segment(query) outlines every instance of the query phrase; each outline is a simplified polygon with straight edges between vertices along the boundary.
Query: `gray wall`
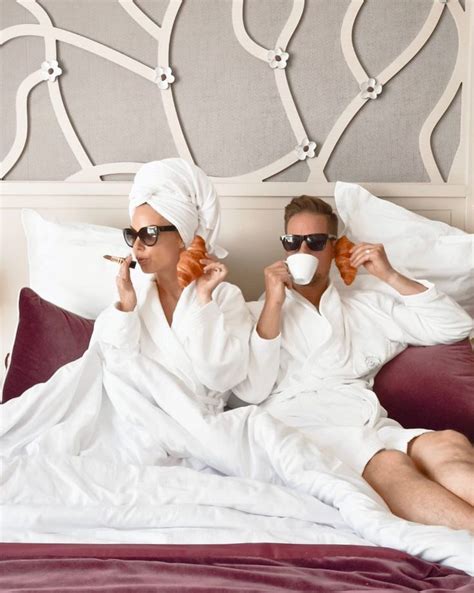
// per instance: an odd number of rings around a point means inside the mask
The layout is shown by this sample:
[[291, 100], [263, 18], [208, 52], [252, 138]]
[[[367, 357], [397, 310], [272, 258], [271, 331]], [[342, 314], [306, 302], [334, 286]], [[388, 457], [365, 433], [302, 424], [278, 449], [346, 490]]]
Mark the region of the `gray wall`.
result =
[[[184, 133], [196, 163], [212, 176], [237, 176], [264, 166], [290, 151], [296, 143], [278, 93], [272, 69], [242, 49], [232, 29], [232, 0], [185, 0], [179, 11], [171, 39], [170, 62], [177, 77], [172, 89]], [[416, 57], [386, 85], [377, 100], [369, 100], [357, 114], [335, 148], [325, 170], [328, 181], [429, 181], [419, 153], [418, 139], [421, 126], [440, 97], [450, 77], [456, 59], [458, 42], [455, 23], [446, 9], [434, 33]], [[63, 42], [58, 42], [58, 59], [64, 71], [58, 82], [71, 121], [94, 165], [119, 161], [141, 162], [178, 155], [166, 119], [159, 90], [155, 84], [100, 57]], [[301, 21], [288, 46], [290, 56], [287, 71], [290, 88], [309, 137], [321, 145], [340, 114], [359, 90], [343, 56], [340, 41], [341, 24], [350, 0], [307, 0]], [[40, 0], [39, 4], [48, 12], [55, 26], [92, 38], [154, 68], [157, 60], [157, 42], [134, 22], [116, 0]], [[354, 31], [354, 45], [364, 69], [375, 77], [415, 38], [433, 4], [433, 0], [366, 0], [357, 18]], [[62, 135], [48, 96], [47, 82], [36, 85], [29, 97], [29, 138], [21, 158], [6, 176], [6, 180], [63, 180], [81, 169]], [[20, 82], [39, 67], [44, 58], [44, 41], [37, 37], [23, 37], [6, 42], [1, 51], [1, 157], [8, 153], [15, 136], [15, 96]], [[294, 3], [290, 0], [246, 0], [244, 16], [249, 36], [266, 47], [273, 47]], [[434, 154], [445, 180], [459, 142], [461, 101], [459, 93], [435, 129], [432, 140]], [[23, 23], [36, 23], [36, 18], [13, 0], [0, 0], [2, 28]], [[271, 181], [305, 181], [309, 172], [306, 162], [299, 162], [273, 177]], [[136, 4], [157, 23], [161, 23], [167, 0], [136, 0]], [[103, 180], [130, 179], [132, 175], [109, 175]]]

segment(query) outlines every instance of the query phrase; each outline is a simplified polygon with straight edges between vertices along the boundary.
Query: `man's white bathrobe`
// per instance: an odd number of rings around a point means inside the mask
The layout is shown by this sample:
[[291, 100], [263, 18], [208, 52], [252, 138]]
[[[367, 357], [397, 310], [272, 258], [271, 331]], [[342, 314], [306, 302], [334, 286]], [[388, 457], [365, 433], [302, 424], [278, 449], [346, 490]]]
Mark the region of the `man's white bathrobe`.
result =
[[[421, 280], [428, 290], [411, 296], [391, 295], [374, 291], [350, 290], [339, 292], [332, 282], [322, 296], [318, 309], [296, 291], [286, 289], [286, 298], [283, 306], [281, 334], [272, 340], [261, 339], [254, 328], [251, 338], [249, 377], [233, 390], [239, 398], [250, 403], [261, 403], [261, 407], [290, 426], [300, 427], [321, 448], [334, 454], [360, 473], [373, 455], [384, 448], [406, 451], [407, 443], [425, 429], [404, 430], [397, 422], [388, 418], [372, 389], [373, 378], [382, 365], [405, 349], [407, 345], [427, 345], [456, 342], [468, 336], [472, 328], [472, 321], [469, 315], [449, 297], [439, 292], [432, 283]], [[256, 322], [263, 307], [262, 300], [248, 304]]]
[[98, 543], [226, 543], [264, 541], [303, 543], [373, 544], [396, 548], [472, 572], [472, 537], [468, 532], [416, 524], [394, 516], [367, 483], [354, 471], [304, 437], [301, 431], [288, 428], [255, 405], [222, 412], [227, 390], [247, 376], [248, 342], [253, 323], [238, 288], [223, 283], [213, 292], [213, 302], [203, 306], [196, 302], [195, 286], [191, 285], [182, 293], [170, 327], [165, 318], [154, 284], [150, 284], [136, 311], [128, 314], [109, 307], [97, 321], [92, 343], [83, 357], [62, 367], [46, 383], [33, 386], [20, 397], [0, 406], [0, 497], [3, 541]]

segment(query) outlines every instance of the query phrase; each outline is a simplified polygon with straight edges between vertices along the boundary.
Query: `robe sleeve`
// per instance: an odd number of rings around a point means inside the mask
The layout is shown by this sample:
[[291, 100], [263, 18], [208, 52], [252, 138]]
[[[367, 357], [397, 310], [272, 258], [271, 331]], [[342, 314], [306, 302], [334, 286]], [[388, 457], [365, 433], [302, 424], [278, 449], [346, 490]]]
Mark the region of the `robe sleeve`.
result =
[[124, 312], [119, 310], [114, 303], [101, 312], [95, 321], [94, 328], [90, 343], [91, 344], [98, 342], [104, 343], [120, 349], [138, 350], [139, 346], [140, 328], [140, 321], [137, 308], [130, 312]]
[[191, 310], [187, 322], [187, 331], [183, 345], [192, 362], [195, 373], [201, 383], [209, 389], [219, 392], [227, 392], [246, 376], [248, 364], [248, 343], [252, 325], [252, 321], [241, 292], [239, 288], [228, 283], [222, 283], [214, 291], [212, 300], [204, 306], [197, 306]]
[[404, 296], [400, 295], [397, 300], [385, 301], [385, 311], [388, 317], [385, 327], [389, 338], [410, 345], [429, 345], [454, 343], [467, 337], [473, 329], [473, 321], [469, 314], [449, 296], [439, 291], [433, 283], [425, 280], [416, 280], [427, 287], [426, 291], [412, 295]]
[[277, 380], [279, 370], [280, 362], [281, 334], [272, 339], [265, 339], [259, 336], [256, 327], [263, 305], [262, 301], [247, 304], [251, 312], [254, 319], [254, 326], [250, 338], [249, 364], [247, 376], [241, 383], [234, 387], [233, 392], [238, 399], [251, 404], [258, 404], [265, 400], [271, 393]]

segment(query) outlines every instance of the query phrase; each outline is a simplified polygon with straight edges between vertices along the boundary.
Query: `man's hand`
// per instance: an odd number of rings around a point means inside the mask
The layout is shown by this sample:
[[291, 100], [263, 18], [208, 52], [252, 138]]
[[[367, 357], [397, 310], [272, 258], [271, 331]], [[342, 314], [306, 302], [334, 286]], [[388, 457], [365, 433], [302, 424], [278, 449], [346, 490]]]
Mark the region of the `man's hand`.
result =
[[388, 260], [383, 244], [360, 243], [354, 246], [351, 250], [350, 264], [354, 267], [364, 266], [369, 273], [383, 281], [389, 283], [391, 278], [395, 276], [396, 272]]
[[120, 266], [119, 271], [116, 277], [116, 283], [118, 290], [120, 302], [119, 301], [118, 308], [124, 312], [130, 312], [135, 309], [137, 302], [136, 292], [131, 281], [130, 272], [130, 268], [129, 268], [132, 258], [130, 254]]
[[385, 282], [402, 295], [407, 296], [423, 292], [427, 290], [424, 285], [401, 274], [392, 267], [388, 259], [383, 244], [360, 243], [352, 248], [350, 262], [352, 266], [356, 267], [363, 265], [370, 274]]
[[266, 339], [272, 339], [278, 336], [280, 332], [282, 307], [285, 300], [285, 287], [292, 288], [292, 280], [285, 261], [278, 261], [264, 269], [265, 283], [265, 302], [259, 319], [257, 325], [257, 332], [260, 337]]
[[208, 258], [201, 259], [199, 263], [204, 264], [203, 274], [196, 280], [196, 291], [199, 299], [202, 304], [205, 304], [211, 301], [213, 290], [225, 279], [228, 274], [228, 270], [226, 266], [215, 258], [209, 255]]
[[282, 261], [278, 261], [264, 269], [265, 285], [265, 302], [272, 305], [281, 307], [285, 300], [285, 287], [292, 288], [292, 281], [286, 262]]

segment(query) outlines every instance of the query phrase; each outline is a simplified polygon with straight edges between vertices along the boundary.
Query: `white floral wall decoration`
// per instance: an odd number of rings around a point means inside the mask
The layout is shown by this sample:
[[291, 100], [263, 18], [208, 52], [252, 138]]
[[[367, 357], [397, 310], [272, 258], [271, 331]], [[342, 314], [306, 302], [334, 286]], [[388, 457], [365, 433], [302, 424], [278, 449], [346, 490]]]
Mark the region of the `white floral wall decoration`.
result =
[[315, 141], [311, 141], [306, 138], [299, 144], [295, 147], [295, 151], [299, 160], [304, 160], [308, 158], [315, 158], [315, 152], [317, 145]]
[[43, 80], [53, 82], [62, 74], [62, 69], [60, 68], [57, 60], [52, 60], [48, 61], [43, 61], [41, 65], [41, 75]]
[[267, 57], [270, 67], [273, 69], [277, 68], [282, 69], [286, 67], [289, 57], [289, 53], [284, 51], [280, 48], [276, 48], [278, 49], [268, 51]]
[[160, 89], [164, 90], [168, 89], [171, 84], [175, 82], [175, 76], [173, 75], [173, 71], [171, 67], [157, 67], [155, 70], [155, 81]]
[[368, 80], [361, 83], [360, 85], [361, 93], [361, 97], [364, 99], [376, 99], [382, 91], [382, 85], [373, 78], [369, 78]]

